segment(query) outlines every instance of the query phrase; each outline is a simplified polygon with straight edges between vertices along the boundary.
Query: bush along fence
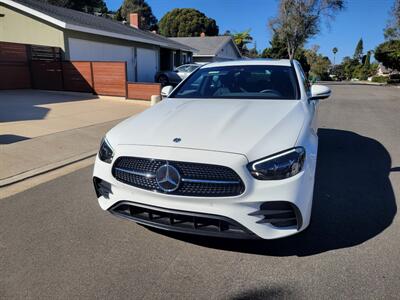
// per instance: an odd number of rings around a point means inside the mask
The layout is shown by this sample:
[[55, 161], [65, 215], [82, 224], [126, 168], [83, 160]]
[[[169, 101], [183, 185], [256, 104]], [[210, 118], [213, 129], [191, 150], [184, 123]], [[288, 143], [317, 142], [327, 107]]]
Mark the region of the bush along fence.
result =
[[161, 85], [154, 83], [135, 83], [127, 81], [126, 62], [82, 61], [65, 61], [61, 60], [61, 50], [58, 48], [0, 42], [0, 83], [0, 89], [37, 89], [82, 92], [87, 92], [100, 95], [117, 96], [132, 99], [150, 100], [152, 95], [160, 95], [161, 91]]

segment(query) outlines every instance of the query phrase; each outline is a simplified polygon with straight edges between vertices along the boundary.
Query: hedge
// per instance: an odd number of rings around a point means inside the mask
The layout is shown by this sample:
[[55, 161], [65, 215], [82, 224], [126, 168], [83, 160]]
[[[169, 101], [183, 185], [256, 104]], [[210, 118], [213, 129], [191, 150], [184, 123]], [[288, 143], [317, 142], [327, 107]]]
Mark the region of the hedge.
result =
[[388, 79], [388, 77], [382, 76], [373, 76], [371, 81], [373, 82], [380, 83], [387, 83]]

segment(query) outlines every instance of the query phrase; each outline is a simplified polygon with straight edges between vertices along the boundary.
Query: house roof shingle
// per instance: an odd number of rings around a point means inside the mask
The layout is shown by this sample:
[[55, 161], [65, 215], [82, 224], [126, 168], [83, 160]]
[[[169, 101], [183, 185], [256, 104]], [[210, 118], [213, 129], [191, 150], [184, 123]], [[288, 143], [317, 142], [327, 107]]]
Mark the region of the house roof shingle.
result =
[[[232, 41], [232, 38], [229, 36], [206, 36], [204, 37], [183, 37], [169, 38], [172, 40], [199, 50], [194, 56], [215, 56], [224, 45]], [[237, 52], [240, 57], [240, 54], [237, 50]]]
[[59, 21], [66, 24], [65, 28], [80, 31], [108, 36], [112, 36], [123, 39], [134, 40], [146, 43], [159, 45], [163, 47], [192, 51], [197, 50], [154, 33], [142, 30], [140, 30], [113, 20], [61, 7], [56, 6], [37, 0], [0, 0], [0, 2], [20, 10], [23, 10], [28, 13], [32, 10]]

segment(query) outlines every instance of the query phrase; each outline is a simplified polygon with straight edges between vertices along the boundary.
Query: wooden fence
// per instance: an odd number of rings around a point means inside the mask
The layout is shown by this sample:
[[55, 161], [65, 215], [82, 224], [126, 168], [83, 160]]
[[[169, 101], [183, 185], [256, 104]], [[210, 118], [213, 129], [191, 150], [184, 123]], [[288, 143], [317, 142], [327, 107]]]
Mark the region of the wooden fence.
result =
[[94, 90], [96, 94], [103, 95], [118, 96], [127, 97], [127, 87], [126, 62], [92, 62], [92, 71]]
[[[160, 94], [162, 85], [153, 83], [127, 83], [127, 69], [126, 62], [70, 61], [61, 61], [59, 51], [52, 50], [48, 53], [55, 53], [55, 59], [49, 59], [46, 55], [46, 47], [36, 47], [27, 45], [10, 43], [0, 42], [0, 83], [0, 89], [37, 89], [67, 91], [84, 92], [89, 92], [101, 95], [117, 96], [136, 99], [150, 100], [151, 95]], [[31, 46], [33, 50], [30, 52]]]
[[91, 62], [79, 61], [81, 62], [71, 61], [68, 62], [64, 61], [62, 65], [63, 75], [64, 89], [69, 91], [84, 92], [94, 92], [93, 87], [92, 64]]
[[49, 90], [64, 90], [63, 85], [63, 76], [62, 63], [58, 61], [42, 61], [39, 60], [35, 61], [30, 61], [30, 69], [32, 81], [32, 88], [38, 89]]
[[25, 89], [31, 87], [31, 81], [29, 64], [28, 57], [26, 49], [24, 45], [18, 44], [6, 43], [0, 42], [0, 89]]
[[161, 93], [161, 84], [157, 83], [138, 83], [128, 82], [127, 85], [127, 94], [128, 94], [127, 98], [133, 99], [137, 99], [150, 100], [151, 96], [154, 95], [160, 95]]

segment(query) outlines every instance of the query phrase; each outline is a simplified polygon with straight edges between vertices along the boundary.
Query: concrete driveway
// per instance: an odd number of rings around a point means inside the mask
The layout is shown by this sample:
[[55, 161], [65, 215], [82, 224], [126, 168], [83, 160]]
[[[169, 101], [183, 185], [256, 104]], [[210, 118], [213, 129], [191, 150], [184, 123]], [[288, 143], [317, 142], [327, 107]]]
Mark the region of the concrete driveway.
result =
[[144, 101], [124, 100], [113, 97], [100, 97], [90, 94], [29, 90], [19, 90], [17, 91], [0, 91], [0, 144], [7, 144], [54, 133], [93, 125], [119, 119], [125, 118], [141, 111], [148, 107], [148, 102]]
[[400, 197], [400, 89], [379, 87], [338, 85], [333, 87], [333, 97], [321, 103], [320, 112], [319, 150], [312, 223], [306, 231], [296, 236], [276, 241], [248, 241], [215, 239], [163, 233], [145, 228], [127, 220], [119, 219], [100, 209], [96, 200], [91, 181], [92, 165], [8, 198], [0, 199], [0, 298], [61, 299], [241, 299], [400, 299], [400, 225], [397, 209]]
[[44, 172], [55, 169], [96, 154], [102, 136], [112, 127], [122, 120], [144, 110], [149, 107], [149, 102], [143, 101], [128, 100], [112, 97], [98, 97], [90, 94], [57, 92], [30, 90], [20, 90], [18, 91], [0, 91], [0, 188]]

